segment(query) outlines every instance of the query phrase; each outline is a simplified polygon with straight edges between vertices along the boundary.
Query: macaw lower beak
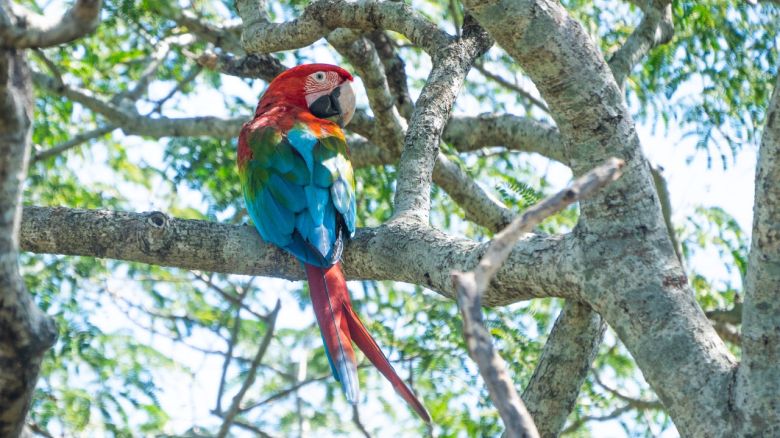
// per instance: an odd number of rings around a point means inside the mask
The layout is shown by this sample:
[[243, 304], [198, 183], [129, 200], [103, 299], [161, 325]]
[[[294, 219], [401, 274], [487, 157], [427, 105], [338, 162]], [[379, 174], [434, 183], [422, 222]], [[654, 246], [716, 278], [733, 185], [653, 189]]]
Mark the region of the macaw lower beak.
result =
[[321, 118], [328, 118], [335, 117], [337, 122], [342, 128], [348, 124], [354, 114], [355, 108], [355, 95], [349, 81], [345, 81], [333, 90], [330, 94], [322, 95], [309, 105], [310, 112], [315, 116]]

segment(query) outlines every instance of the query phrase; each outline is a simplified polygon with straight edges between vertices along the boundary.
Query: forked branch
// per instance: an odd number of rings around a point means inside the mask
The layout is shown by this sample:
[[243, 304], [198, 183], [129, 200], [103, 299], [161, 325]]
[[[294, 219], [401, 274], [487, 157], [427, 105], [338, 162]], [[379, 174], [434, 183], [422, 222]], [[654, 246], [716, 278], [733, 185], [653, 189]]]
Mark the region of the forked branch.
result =
[[495, 236], [477, 267], [471, 272], [452, 272], [452, 279], [457, 295], [457, 299], [463, 318], [464, 334], [470, 357], [475, 360], [488, 388], [491, 398], [498, 409], [507, 429], [508, 436], [534, 437], [539, 436], [531, 417], [515, 389], [506, 369], [506, 364], [494, 349], [490, 334], [482, 322], [481, 299], [492, 278], [504, 262], [521, 235], [530, 231], [543, 220], [574, 202], [589, 196], [619, 177], [624, 163], [621, 159], [612, 158], [606, 163], [576, 180], [571, 186], [540, 202], [515, 219], [508, 227]]

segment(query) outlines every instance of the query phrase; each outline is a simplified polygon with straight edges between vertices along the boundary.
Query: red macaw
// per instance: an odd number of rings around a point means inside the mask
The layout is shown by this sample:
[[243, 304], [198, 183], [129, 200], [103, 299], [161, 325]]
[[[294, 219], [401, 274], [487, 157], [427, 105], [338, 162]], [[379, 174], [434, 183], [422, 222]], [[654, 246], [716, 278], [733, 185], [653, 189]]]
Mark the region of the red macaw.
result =
[[310, 64], [295, 67], [283, 72], [272, 81], [261, 98], [253, 119], [244, 125], [239, 135], [237, 165], [248, 213], [262, 238], [290, 252], [304, 264], [314, 310], [334, 377], [340, 382], [348, 401], [355, 405], [359, 394], [357, 364], [352, 345], [353, 341], [424, 421], [432, 421], [426, 409], [395, 371], [352, 308], [340, 262], [344, 241], [354, 235], [356, 212], [354, 177], [342, 128], [354, 115], [355, 97], [350, 84], [353, 79], [349, 72], [339, 67], [326, 64]]

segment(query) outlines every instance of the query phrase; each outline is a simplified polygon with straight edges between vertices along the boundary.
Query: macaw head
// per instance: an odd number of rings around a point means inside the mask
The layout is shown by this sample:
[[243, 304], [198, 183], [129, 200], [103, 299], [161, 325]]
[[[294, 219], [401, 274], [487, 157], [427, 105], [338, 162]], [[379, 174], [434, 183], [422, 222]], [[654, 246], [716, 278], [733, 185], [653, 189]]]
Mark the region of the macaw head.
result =
[[285, 103], [306, 108], [317, 118], [333, 119], [343, 127], [351, 120], [355, 110], [355, 95], [351, 86], [353, 78], [349, 72], [337, 66], [328, 64], [305, 64], [288, 69], [273, 79], [261, 99], [257, 109], [258, 114], [272, 106]]

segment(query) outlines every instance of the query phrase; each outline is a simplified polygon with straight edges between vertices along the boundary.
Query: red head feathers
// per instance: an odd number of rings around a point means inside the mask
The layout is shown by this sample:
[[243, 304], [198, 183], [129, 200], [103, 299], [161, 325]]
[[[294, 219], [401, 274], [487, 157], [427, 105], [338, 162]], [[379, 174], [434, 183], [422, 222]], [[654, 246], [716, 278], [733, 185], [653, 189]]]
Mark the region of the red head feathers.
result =
[[310, 109], [316, 116], [325, 118], [330, 116], [326, 114], [317, 115], [312, 105], [320, 98], [331, 94], [339, 87], [340, 93], [333, 102], [337, 105], [342, 104], [339, 109], [346, 125], [354, 112], [354, 95], [349, 84], [353, 79], [352, 75], [343, 68], [328, 64], [307, 64], [290, 68], [276, 77], [269, 85], [266, 91], [261, 98], [256, 111], [257, 116], [273, 105], [283, 104]]

